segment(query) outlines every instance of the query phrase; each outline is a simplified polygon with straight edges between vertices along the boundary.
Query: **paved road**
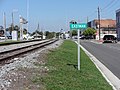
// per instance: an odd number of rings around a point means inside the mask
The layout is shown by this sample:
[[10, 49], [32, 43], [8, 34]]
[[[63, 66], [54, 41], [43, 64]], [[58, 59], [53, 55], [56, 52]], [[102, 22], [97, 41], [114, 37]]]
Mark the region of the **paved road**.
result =
[[104, 44], [99, 44], [88, 41], [81, 41], [81, 45], [85, 48], [99, 60], [111, 71], [120, 79], [120, 44], [114, 44], [110, 43]]
[[0, 40], [0, 42], [4, 42], [6, 40]]

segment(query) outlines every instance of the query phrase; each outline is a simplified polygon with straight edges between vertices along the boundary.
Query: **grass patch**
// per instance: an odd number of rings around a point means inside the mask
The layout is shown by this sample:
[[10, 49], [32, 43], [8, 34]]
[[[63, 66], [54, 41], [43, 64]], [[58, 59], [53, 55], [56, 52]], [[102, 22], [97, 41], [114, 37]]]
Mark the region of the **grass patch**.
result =
[[22, 41], [18, 41], [8, 40], [9, 41], [0, 42], [0, 45], [13, 43], [16, 42], [20, 42]]
[[[87, 55], [81, 50], [81, 69], [79, 72], [77, 69], [77, 45], [73, 42], [69, 40], [66, 40], [60, 47], [53, 52], [49, 53], [47, 59], [48, 61], [46, 65], [50, 70], [49, 69], [48, 75], [42, 78], [42, 81], [47, 89], [48, 90], [112, 90], [112, 88], [106, 81], [102, 76], [100, 72], [99, 72], [95, 66], [91, 61]], [[52, 70], [51, 68], [52, 66]], [[41, 78], [40, 79], [41, 81]]]

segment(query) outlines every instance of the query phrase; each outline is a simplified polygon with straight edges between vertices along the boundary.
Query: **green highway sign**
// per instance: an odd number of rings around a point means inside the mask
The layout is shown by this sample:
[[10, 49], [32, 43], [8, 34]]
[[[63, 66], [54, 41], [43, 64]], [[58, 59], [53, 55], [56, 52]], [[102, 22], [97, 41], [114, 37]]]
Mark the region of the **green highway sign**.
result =
[[80, 23], [78, 24], [70, 24], [70, 28], [71, 30], [74, 29], [86, 29], [87, 28], [87, 24], [85, 23]]

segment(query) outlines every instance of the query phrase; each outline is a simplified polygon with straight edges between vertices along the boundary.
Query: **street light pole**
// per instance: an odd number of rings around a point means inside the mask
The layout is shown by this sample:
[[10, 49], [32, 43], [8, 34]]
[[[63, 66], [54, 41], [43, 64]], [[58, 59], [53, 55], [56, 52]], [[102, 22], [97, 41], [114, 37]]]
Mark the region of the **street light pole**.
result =
[[3, 18], [4, 30], [5, 42], [7, 40], [6, 31], [6, 16], [5, 11], [3, 14]]

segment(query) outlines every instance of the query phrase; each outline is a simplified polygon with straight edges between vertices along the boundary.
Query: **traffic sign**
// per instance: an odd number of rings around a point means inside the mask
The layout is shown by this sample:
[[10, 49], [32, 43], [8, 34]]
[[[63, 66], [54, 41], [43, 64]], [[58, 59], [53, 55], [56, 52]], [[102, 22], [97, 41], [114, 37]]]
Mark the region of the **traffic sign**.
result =
[[80, 23], [78, 24], [70, 24], [70, 28], [71, 30], [76, 29], [86, 29], [87, 28], [87, 24], [85, 23]]

